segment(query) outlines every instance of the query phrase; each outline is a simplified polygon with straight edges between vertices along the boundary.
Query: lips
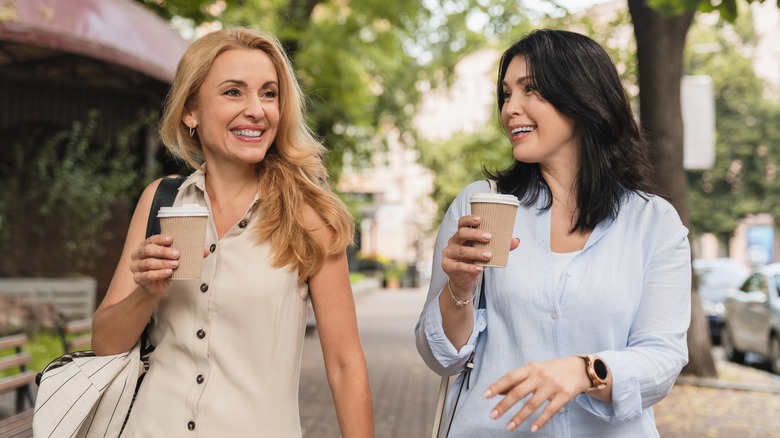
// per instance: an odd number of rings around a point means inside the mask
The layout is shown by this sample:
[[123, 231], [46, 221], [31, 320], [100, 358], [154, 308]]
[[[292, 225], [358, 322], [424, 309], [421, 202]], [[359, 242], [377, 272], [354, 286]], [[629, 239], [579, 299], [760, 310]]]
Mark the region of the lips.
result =
[[238, 130], [231, 130], [232, 133], [240, 137], [251, 139], [257, 139], [263, 136], [264, 130], [244, 129]]
[[517, 135], [529, 133], [534, 131], [537, 128], [534, 126], [520, 126], [512, 128], [511, 129], [510, 131], [512, 135]]

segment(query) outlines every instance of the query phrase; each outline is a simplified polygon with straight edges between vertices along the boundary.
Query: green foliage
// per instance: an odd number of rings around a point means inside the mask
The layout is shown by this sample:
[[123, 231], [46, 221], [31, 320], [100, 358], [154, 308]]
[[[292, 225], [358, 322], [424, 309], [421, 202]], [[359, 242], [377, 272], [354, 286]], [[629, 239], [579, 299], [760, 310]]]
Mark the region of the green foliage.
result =
[[636, 101], [638, 94], [637, 84], [638, 80], [635, 39], [631, 38], [627, 41], [619, 37], [631, 25], [631, 18], [627, 9], [616, 13], [615, 17], [608, 21], [596, 20], [588, 15], [573, 15], [569, 14], [558, 17], [547, 17], [540, 23], [539, 27], [574, 31], [588, 36], [601, 44], [609, 54], [616, 66], [623, 84], [631, 98]]
[[[738, 4], [737, 0], [721, 0], [717, 1], [707, 0], [647, 0], [647, 5], [665, 16], [675, 16], [680, 15], [688, 11], [697, 10], [701, 12], [707, 12], [718, 11], [723, 18], [730, 21], [734, 21], [738, 15]], [[765, 0], [752, 0], [762, 2]]]
[[[340, 176], [346, 155], [359, 165], [368, 164], [370, 154], [385, 148], [389, 126], [404, 133], [402, 140], [412, 147], [417, 135], [411, 123], [421, 96], [419, 84], [426, 83], [435, 88], [436, 84], [450, 80], [453, 66], [462, 57], [494, 38], [527, 21], [518, 0], [434, 0], [423, 2], [416, 0], [371, 0], [348, 2], [333, 0], [225, 0], [225, 9], [210, 18], [225, 25], [244, 25], [269, 31], [277, 36], [288, 49], [303, 87], [309, 98], [309, 121], [329, 149], [328, 168], [334, 178]], [[166, 17], [180, 15], [200, 23], [211, 1], [195, 0], [188, 9], [182, 7], [188, 2], [136, 0]]]
[[[213, 19], [213, 15], [208, 12], [208, 6], [214, 4], [215, 0], [135, 0], [137, 1], [163, 18], [167, 20], [177, 16], [182, 17], [186, 17], [197, 23], [207, 22]], [[236, 3], [236, 0], [227, 0], [231, 3]]]
[[408, 269], [406, 265], [395, 261], [393, 261], [388, 263], [384, 266], [383, 277], [386, 280], [400, 280], [406, 273]]
[[[22, 350], [30, 354], [31, 358], [29, 365], [29, 369], [36, 372], [40, 372], [53, 360], [60, 356], [64, 353], [61, 339], [57, 333], [49, 332], [39, 332], [35, 337], [30, 339]], [[15, 350], [10, 349], [8, 350], [0, 350], [0, 358], [15, 354]], [[17, 373], [16, 369], [0, 372], [0, 378], [7, 377]]]
[[101, 233], [102, 227], [112, 216], [114, 208], [127, 205], [139, 189], [139, 176], [135, 169], [136, 159], [129, 149], [128, 142], [141, 126], [141, 121], [128, 127], [119, 134], [115, 144], [96, 144], [90, 141], [97, 126], [98, 114], [92, 111], [85, 122], [74, 122], [70, 129], [55, 133], [48, 131], [13, 141], [9, 146], [9, 159], [0, 161], [0, 239], [0, 276], [68, 276], [88, 267], [102, 254], [102, 243], [108, 236]]
[[461, 190], [468, 184], [479, 179], [485, 179], [482, 168], [492, 171], [503, 169], [511, 165], [513, 159], [511, 145], [505, 135], [500, 131], [499, 122], [493, 118], [481, 131], [469, 134], [459, 134], [443, 142], [432, 142], [428, 141], [420, 143], [420, 162], [425, 166], [431, 169], [436, 169], [436, 176], [434, 182], [433, 198], [440, 211], [437, 217], [441, 218], [450, 204]]
[[368, 278], [364, 273], [360, 272], [350, 272], [349, 274], [350, 284], [353, 285], [357, 284], [367, 279]]
[[[749, 46], [755, 36], [749, 11], [745, 11], [734, 24], [721, 22], [715, 27], [695, 26], [691, 33], [689, 50], [685, 63], [687, 74], [711, 75], [714, 84], [716, 115], [716, 160], [712, 170], [688, 172], [689, 196], [692, 228], [697, 232], [711, 232], [720, 235], [729, 235], [734, 232], [738, 220], [750, 214], [770, 213], [777, 217], [780, 213], [780, 201], [776, 198], [780, 185], [776, 170], [780, 162], [780, 128], [777, 123], [780, 118], [780, 105], [763, 97], [764, 83], [754, 73], [751, 61], [743, 55], [743, 47]], [[697, 47], [717, 48], [717, 50], [697, 51]]]
[[36, 371], [41, 371], [52, 361], [64, 353], [62, 341], [59, 334], [51, 332], [40, 332], [33, 338], [32, 338], [25, 349], [32, 357], [30, 364], [30, 369]]

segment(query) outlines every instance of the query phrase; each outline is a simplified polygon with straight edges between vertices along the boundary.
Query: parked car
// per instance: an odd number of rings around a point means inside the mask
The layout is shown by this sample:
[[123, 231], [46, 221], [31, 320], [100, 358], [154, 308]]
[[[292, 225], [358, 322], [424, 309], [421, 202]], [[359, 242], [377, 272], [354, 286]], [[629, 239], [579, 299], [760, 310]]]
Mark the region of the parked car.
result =
[[727, 296], [724, 302], [725, 309], [722, 342], [726, 355], [729, 360], [740, 363], [744, 362], [746, 352], [756, 353], [769, 359], [771, 368], [774, 373], [780, 374], [780, 262], [761, 267], [746, 280], [743, 286]]
[[750, 273], [749, 269], [740, 263], [730, 258], [714, 258], [710, 259], [693, 259], [693, 271], [698, 283], [698, 289], [704, 312], [708, 319], [711, 338], [714, 345], [720, 343], [721, 337], [721, 330], [724, 308], [723, 301], [729, 292], [740, 287], [745, 281]]

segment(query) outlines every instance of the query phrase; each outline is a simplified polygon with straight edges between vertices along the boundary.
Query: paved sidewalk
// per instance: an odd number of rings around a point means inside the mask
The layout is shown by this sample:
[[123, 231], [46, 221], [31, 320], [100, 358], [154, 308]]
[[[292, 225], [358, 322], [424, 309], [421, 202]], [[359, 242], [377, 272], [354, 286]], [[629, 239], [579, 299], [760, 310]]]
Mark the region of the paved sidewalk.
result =
[[747, 365], [741, 365], [729, 362], [723, 356], [722, 349], [717, 347], [713, 349], [719, 379], [709, 379], [684, 376], [680, 376], [670, 395], [655, 407], [656, 423], [662, 438], [687, 438], [691, 437], [724, 438], [740, 437], [751, 438], [761, 438], [780, 437], [780, 418], [777, 414], [780, 410], [780, 377], [766, 371], [766, 367], [755, 359]]
[[[414, 343], [413, 329], [425, 298], [426, 291], [421, 289], [403, 289], [399, 291], [373, 290], [355, 296], [361, 335], [367, 358], [374, 403], [376, 434], [377, 438], [429, 438], [439, 379], [425, 365], [417, 354]], [[671, 394], [654, 408], [658, 429], [662, 438], [730, 438], [734, 437], [755, 438], [780, 437], [780, 376], [774, 376], [756, 363], [746, 366], [727, 362], [719, 347], [713, 350], [719, 374], [718, 380], [680, 376]], [[315, 332], [306, 336], [301, 377], [301, 420], [305, 438], [339, 438], [340, 434], [323, 366], [319, 341]]]
[[[426, 289], [402, 289], [393, 291], [381, 289], [363, 293], [356, 297], [356, 303], [360, 333], [369, 368], [369, 376], [373, 397], [376, 438], [416, 438], [429, 436], [438, 389], [439, 377], [429, 370], [417, 353], [414, 340], [414, 327], [425, 299]], [[305, 340], [300, 389], [300, 403], [301, 421], [305, 438], [338, 438], [340, 434], [324, 370], [319, 342], [316, 331], [307, 335]]]

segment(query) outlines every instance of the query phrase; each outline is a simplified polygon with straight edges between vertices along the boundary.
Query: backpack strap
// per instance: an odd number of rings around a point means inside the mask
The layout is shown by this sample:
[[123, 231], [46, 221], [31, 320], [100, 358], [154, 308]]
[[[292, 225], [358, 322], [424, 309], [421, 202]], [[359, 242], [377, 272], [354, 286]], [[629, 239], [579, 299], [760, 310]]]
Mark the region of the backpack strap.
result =
[[[174, 202], [180, 186], [186, 178], [184, 177], [166, 177], [162, 178], [154, 196], [150, 210], [146, 230], [146, 239], [153, 235], [160, 234], [161, 230], [159, 218], [157, 216], [160, 207], [165, 207], [172, 206]], [[149, 332], [154, 323], [152, 318], [143, 331], [140, 338], [141, 348], [141, 357], [144, 364], [144, 368], [148, 370], [149, 362], [149, 356], [154, 350], [154, 346], [149, 338]], [[139, 386], [144, 375], [142, 375], [137, 384]]]
[[160, 207], [167, 207], [172, 206], [178, 192], [178, 189], [186, 178], [184, 177], [166, 177], [161, 180], [155, 193], [150, 210], [146, 230], [146, 239], [153, 235], [160, 234], [161, 231], [159, 219], [157, 216]]

